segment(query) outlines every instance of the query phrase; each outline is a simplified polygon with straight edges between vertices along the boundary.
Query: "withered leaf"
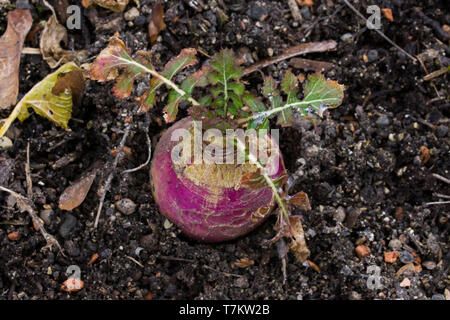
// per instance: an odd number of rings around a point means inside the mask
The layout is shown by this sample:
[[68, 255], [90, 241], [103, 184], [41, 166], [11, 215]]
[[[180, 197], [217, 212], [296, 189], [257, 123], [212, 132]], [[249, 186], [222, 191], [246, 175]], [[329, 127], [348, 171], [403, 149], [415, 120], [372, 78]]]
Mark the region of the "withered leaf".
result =
[[97, 173], [97, 169], [95, 169], [87, 173], [82, 176], [82, 177], [69, 187], [64, 190], [59, 199], [59, 208], [62, 210], [72, 210], [80, 205], [85, 199], [90, 189], [95, 178]]
[[61, 42], [67, 42], [67, 32], [66, 28], [59, 23], [54, 15], [52, 15], [47, 22], [43, 31], [40, 38], [40, 50], [43, 58], [48, 64], [52, 69], [57, 67], [62, 64], [72, 61], [77, 61], [82, 60], [86, 53], [86, 52], [82, 50], [77, 52], [68, 50], [61, 48]]
[[150, 22], [149, 23], [148, 30], [151, 44], [153, 45], [157, 38], [160, 32], [166, 28], [166, 26], [164, 20], [164, 9], [161, 3], [158, 3], [153, 7], [152, 12], [152, 17]]
[[111, 10], [116, 12], [120, 12], [124, 11], [129, 2], [129, 0], [82, 0], [82, 5], [86, 8], [87, 8], [93, 4], [91, 3], [94, 3], [100, 6]]
[[303, 209], [304, 210], [311, 210], [310, 202], [308, 197], [306, 193], [304, 192], [300, 192], [288, 198], [289, 203], [295, 206], [297, 206]]
[[290, 216], [289, 218], [290, 226], [289, 224], [290, 229], [291, 237], [290, 249], [294, 254], [299, 262], [302, 263], [306, 261], [310, 254], [310, 252], [306, 244], [305, 237], [300, 217], [296, 216]]
[[[29, 109], [30, 107], [39, 115], [48, 119], [57, 125], [68, 130], [68, 122], [71, 117], [73, 103], [72, 92], [74, 90], [76, 95], [83, 90], [83, 82], [79, 83], [80, 78], [77, 72], [81, 73], [81, 69], [73, 62], [69, 62], [47, 76], [33, 87], [17, 104], [7, 119], [0, 121], [0, 137], [2, 137], [17, 117], [22, 122], [30, 116]], [[77, 80], [72, 83], [68, 83], [73, 76]], [[65, 74], [73, 72], [76, 72], [63, 78], [60, 78]]]
[[78, 105], [81, 103], [82, 93], [84, 89], [84, 81], [83, 72], [79, 69], [74, 69], [66, 73], [58, 74], [58, 78], [56, 83], [51, 92], [53, 94], [58, 96], [67, 91], [65, 90], [70, 90], [72, 96], [72, 100], [74, 104]]
[[245, 268], [254, 265], [254, 260], [252, 260], [248, 258], [242, 258], [235, 261], [235, 265], [239, 267], [240, 268]]
[[18, 94], [20, 58], [24, 40], [32, 25], [32, 17], [29, 10], [22, 10], [16, 9], [8, 12], [8, 22], [7, 29], [0, 39], [0, 109], [5, 109], [16, 103]]

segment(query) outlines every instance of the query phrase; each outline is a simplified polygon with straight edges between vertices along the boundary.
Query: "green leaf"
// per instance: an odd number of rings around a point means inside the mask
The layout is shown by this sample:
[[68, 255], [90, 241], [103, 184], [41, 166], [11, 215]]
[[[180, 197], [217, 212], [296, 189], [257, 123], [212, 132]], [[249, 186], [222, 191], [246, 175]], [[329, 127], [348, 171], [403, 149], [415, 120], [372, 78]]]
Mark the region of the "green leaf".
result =
[[263, 102], [253, 95], [251, 93], [245, 92], [242, 97], [243, 102], [249, 107], [251, 111], [255, 113], [258, 112], [264, 111], [267, 109], [266, 108]]
[[[281, 83], [281, 87], [283, 91], [287, 96], [286, 103], [289, 104], [300, 101], [296, 97], [298, 93], [298, 80], [292, 72], [289, 69], [285, 74], [285, 75]], [[277, 124], [283, 126], [291, 126], [293, 122], [293, 115], [292, 110], [293, 109], [289, 108], [284, 110], [278, 115]]]
[[[196, 64], [197, 62], [196, 55], [197, 51], [192, 48], [187, 48], [182, 50], [178, 56], [172, 59], [165, 65], [164, 70], [160, 73], [163, 77], [169, 80], [173, 78], [175, 74], [179, 72], [185, 68]], [[155, 96], [158, 89], [163, 85], [163, 81], [157, 78], [153, 78], [150, 83], [150, 87], [145, 93], [140, 103], [139, 113], [148, 111], [148, 109], [153, 107], [156, 102]], [[207, 82], [201, 78], [204, 76], [200, 73], [198, 74], [193, 74], [194, 78], [185, 83], [185, 88], [193, 85], [190, 89], [192, 90], [195, 85], [195, 80]], [[178, 108], [173, 105], [169, 109], [173, 112], [169, 112], [171, 116], [165, 116], [165, 119], [172, 119], [172, 116], [175, 111], [177, 112]], [[200, 79], [195, 79], [195, 75], [199, 78]], [[190, 96], [190, 92], [186, 92]], [[194, 83], [188, 83], [193, 81]]]
[[274, 79], [270, 76], [266, 77], [265, 77], [262, 90], [265, 97], [269, 99], [274, 96], [279, 96], [279, 92], [277, 89], [277, 84]]
[[167, 104], [163, 110], [164, 115], [163, 116], [167, 124], [168, 123], [173, 122], [176, 118], [176, 116], [178, 112], [178, 107], [179, 103], [183, 100], [181, 95], [177, 92], [175, 90], [171, 90], [173, 91], [170, 91]]
[[[225, 86], [229, 80], [234, 79], [240, 79], [242, 75], [242, 70], [236, 63], [236, 59], [232, 50], [228, 49], [224, 49], [219, 52], [215, 57], [215, 59], [211, 62], [211, 66], [216, 72], [211, 75], [214, 78], [212, 82], [214, 84], [218, 82]], [[217, 78], [217, 72], [220, 75]]]
[[244, 92], [245, 87], [244, 86], [243, 84], [239, 83], [231, 83], [228, 85], [228, 89], [233, 91], [237, 96], [241, 96]]
[[193, 74], [189, 76], [183, 81], [181, 85], [181, 89], [186, 92], [187, 95], [191, 95], [194, 88], [197, 87], [204, 87], [208, 85], [208, 75], [210, 71], [210, 67], [208, 66], [204, 66], [204, 67]]
[[196, 56], [197, 52], [194, 48], [187, 48], [182, 50], [178, 56], [172, 59], [165, 65], [164, 69], [161, 74], [166, 78], [170, 80], [174, 75], [182, 70], [187, 67], [195, 65], [197, 62]]
[[2, 137], [13, 121], [17, 118], [22, 122], [30, 116], [28, 109], [31, 108], [39, 115], [46, 118], [51, 121], [56, 125], [68, 130], [68, 122], [71, 117], [73, 102], [80, 99], [82, 91], [84, 87], [84, 80], [82, 71], [74, 62], [69, 62], [62, 66], [57, 70], [46, 77], [34, 86], [17, 104], [8, 118], [4, 120], [2, 127], [0, 129], [0, 137]]
[[324, 76], [320, 73], [316, 73], [309, 76], [304, 87], [304, 102], [310, 102], [310, 106], [322, 117], [324, 111], [330, 108], [335, 108], [341, 104], [344, 96], [345, 87], [341, 85], [336, 81], [326, 80]]

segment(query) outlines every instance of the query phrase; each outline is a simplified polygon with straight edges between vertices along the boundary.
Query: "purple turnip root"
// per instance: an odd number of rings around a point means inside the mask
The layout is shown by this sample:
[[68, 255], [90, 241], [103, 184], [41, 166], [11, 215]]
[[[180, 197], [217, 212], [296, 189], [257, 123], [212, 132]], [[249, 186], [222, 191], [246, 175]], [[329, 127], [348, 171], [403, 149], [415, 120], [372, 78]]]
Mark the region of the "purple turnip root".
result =
[[[188, 164], [182, 167], [172, 161], [172, 150], [179, 141], [171, 141], [172, 133], [177, 129], [192, 129], [193, 120], [190, 116], [177, 122], [164, 133], [156, 147], [151, 167], [151, 178], [154, 198], [160, 209], [161, 213], [181, 229], [182, 233], [191, 238], [203, 242], [218, 242], [230, 240], [246, 234], [254, 229], [267, 219], [276, 204], [272, 190], [269, 186], [265, 185], [258, 188], [251, 188], [245, 185], [239, 185], [243, 174], [257, 170], [256, 166], [248, 163], [239, 165], [231, 164]], [[275, 179], [281, 176], [285, 170], [278, 146], [271, 146], [278, 153], [276, 169], [270, 177]]]

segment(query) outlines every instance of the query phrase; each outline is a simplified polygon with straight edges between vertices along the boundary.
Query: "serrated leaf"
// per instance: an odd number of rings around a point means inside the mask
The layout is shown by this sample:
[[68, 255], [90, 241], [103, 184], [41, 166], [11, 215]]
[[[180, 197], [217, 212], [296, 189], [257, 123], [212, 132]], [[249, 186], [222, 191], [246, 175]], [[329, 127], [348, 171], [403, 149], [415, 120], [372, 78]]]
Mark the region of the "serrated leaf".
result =
[[[223, 49], [216, 55], [214, 59], [211, 63], [211, 67], [221, 76], [213, 80], [219, 82], [225, 85], [230, 79], [239, 79], [242, 75], [242, 69], [238, 66], [236, 62], [237, 60], [234, 55], [233, 51], [229, 49]], [[214, 74], [211, 75], [214, 77]]]
[[94, 80], [101, 82], [103, 82], [116, 79], [119, 75], [119, 71], [123, 70], [127, 70], [130, 68], [135, 67], [133, 64], [133, 60], [129, 54], [128, 50], [125, 45], [123, 41], [116, 37], [112, 37], [109, 41], [109, 45], [104, 49], [103, 49], [89, 68], [89, 77]]
[[174, 121], [178, 112], [178, 106], [181, 101], [182, 101], [182, 97], [179, 93], [174, 90], [170, 91], [167, 104], [163, 110], [163, 116], [165, 120], [166, 124]]
[[284, 127], [291, 126], [293, 123], [293, 113], [291, 107], [280, 112], [277, 118], [277, 125], [283, 126]]
[[[197, 52], [194, 48], [187, 48], [182, 50], [178, 56], [172, 59], [165, 65], [164, 69], [161, 73], [162, 76], [169, 80], [173, 78], [175, 74], [187, 67], [196, 64], [197, 60], [195, 56]], [[138, 113], [146, 112], [153, 107], [156, 102], [155, 95], [156, 97], [156, 91], [164, 84], [161, 80], [157, 78], [152, 78], [150, 82], [150, 87], [145, 93], [140, 102], [140, 107]], [[172, 110], [168, 114], [167, 119], [171, 119], [172, 112], [178, 109], [173, 105], [168, 109]], [[200, 82], [205, 80], [199, 79]]]
[[129, 97], [132, 91], [133, 87], [134, 79], [134, 75], [127, 71], [128, 72], [124, 72], [120, 75], [118, 77], [114, 86], [113, 87], [113, 94], [117, 97], [122, 98]]
[[[281, 87], [283, 91], [287, 96], [286, 103], [289, 104], [299, 101], [296, 97], [298, 93], [298, 80], [293, 73], [288, 69], [281, 83]], [[283, 126], [291, 126], [293, 122], [293, 113], [291, 107], [280, 112], [279, 116], [278, 114], [277, 124]], [[275, 97], [274, 101], [278, 101]], [[279, 104], [276, 102], [274, 102], [274, 104]]]
[[263, 94], [265, 97], [269, 99], [274, 96], [278, 96], [279, 94], [279, 92], [277, 88], [277, 84], [275, 80], [270, 76], [264, 78], [263, 89], [262, 87]]
[[186, 48], [181, 51], [179, 55], [172, 59], [165, 65], [164, 69], [161, 73], [164, 77], [168, 79], [172, 79], [174, 75], [186, 67], [195, 65], [197, 62], [196, 56], [197, 52], [195, 48]]
[[261, 112], [266, 110], [266, 108], [263, 102], [253, 95], [251, 93], [245, 92], [242, 97], [243, 102], [249, 107], [251, 111], [255, 113], [257, 112]]
[[212, 97], [209, 95], [205, 95], [207, 96], [203, 96], [199, 101], [199, 103], [201, 106], [208, 107], [211, 105], [212, 101]]
[[281, 83], [281, 87], [284, 93], [288, 95], [296, 95], [296, 91], [298, 94], [298, 80], [295, 76], [291, 71], [292, 70], [287, 70]]
[[243, 84], [239, 83], [229, 83], [228, 85], [228, 89], [233, 91], [237, 96], [241, 96], [244, 92], [244, 90], [245, 88]]
[[209, 84], [208, 83], [208, 75], [210, 71], [210, 67], [208, 66], [204, 66], [204, 67], [193, 74], [189, 76], [183, 81], [181, 85], [181, 89], [186, 92], [187, 95], [190, 95], [195, 87], [204, 87]]
[[322, 117], [324, 111], [329, 108], [335, 108], [341, 104], [344, 96], [345, 87], [341, 85], [336, 81], [326, 80], [324, 76], [320, 73], [316, 73], [309, 76], [305, 84], [304, 88], [305, 102], [310, 102], [310, 106]]
[[68, 128], [68, 122], [71, 116], [73, 101], [76, 95], [80, 95], [84, 87], [84, 79], [82, 75], [82, 71], [75, 63], [71, 62], [62, 66], [56, 71], [46, 77], [34, 86], [20, 101], [13, 110], [9, 117], [5, 120], [0, 130], [0, 137], [2, 137], [13, 121], [17, 118], [22, 122], [30, 115], [28, 109], [31, 107], [37, 114], [50, 120], [56, 125], [66, 129]]

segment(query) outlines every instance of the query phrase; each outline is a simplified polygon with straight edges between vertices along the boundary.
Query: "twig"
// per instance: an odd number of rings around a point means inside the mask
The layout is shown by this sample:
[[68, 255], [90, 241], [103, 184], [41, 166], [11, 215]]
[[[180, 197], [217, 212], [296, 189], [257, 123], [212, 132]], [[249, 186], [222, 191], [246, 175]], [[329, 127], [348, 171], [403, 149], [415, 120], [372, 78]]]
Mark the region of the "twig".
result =
[[203, 265], [203, 268], [210, 270], [215, 272], [224, 274], [225, 276], [232, 277], [243, 277], [243, 275], [234, 274], [225, 272], [218, 270], [206, 265]]
[[27, 211], [31, 217], [34, 223], [38, 228], [41, 233], [46, 240], [47, 244], [42, 250], [49, 249], [54, 245], [58, 248], [62, 255], [65, 256], [65, 255], [58, 241], [51, 235], [47, 233], [45, 229], [40, 220], [34, 211], [31, 205], [31, 201], [27, 198], [7, 188], [0, 186], [0, 191], [4, 191], [9, 193], [16, 198], [17, 204], [21, 212]]
[[443, 201], [439, 202], [433, 202], [425, 203], [425, 206], [436, 205], [446, 204], [450, 204], [450, 201]]
[[303, 20], [301, 13], [297, 3], [296, 0], [287, 0], [292, 15], [295, 21], [300, 22], [300, 24]]
[[112, 180], [114, 176], [115, 170], [117, 168], [118, 162], [121, 157], [123, 152], [123, 148], [130, 131], [130, 123], [126, 123], [126, 127], [121, 141], [118, 148], [118, 151], [114, 160], [113, 163], [110, 174], [108, 176], [101, 194], [100, 201], [94, 225], [94, 228], [97, 228], [98, 223], [104, 202], [106, 194], [109, 191]]
[[144, 134], [146, 134], [148, 149], [148, 157], [145, 163], [142, 164], [135, 168], [122, 171], [122, 173], [120, 174], [131, 173], [137, 171], [148, 165], [151, 159], [152, 149], [151, 144], [151, 140], [148, 134], [146, 133]]
[[41, 53], [40, 49], [39, 48], [25, 47], [23, 48], [21, 53], [24, 54], [31, 54], [29, 55], [33, 54], [40, 55]]
[[143, 268], [144, 268], [144, 265], [132, 257], [127, 255], [125, 257], [130, 260], [137, 264], [139, 266]]
[[434, 193], [433, 195], [437, 197], [446, 199], [450, 199], [450, 195], [446, 195], [438, 193]]
[[45, 6], [46, 6], [51, 10], [53, 15], [54, 15], [56, 21], [58, 21], [57, 16], [54, 9], [52, 5], [49, 4], [46, 0], [42, 0]]
[[308, 53], [330, 51], [336, 49], [337, 43], [333, 40], [328, 40], [326, 41], [318, 42], [304, 43], [291, 47], [286, 50], [281, 54], [273, 58], [269, 59], [263, 60], [243, 70], [243, 75], [246, 75], [265, 67], [278, 62], [300, 55]]
[[434, 173], [432, 173], [432, 176], [439, 180], [440, 180], [448, 184], [450, 184], [450, 180], [438, 174]]
[[423, 77], [424, 82], [425, 81], [429, 81], [444, 74], [448, 72], [450, 70], [446, 67], [445, 67], [438, 70], [428, 74]]
[[304, 69], [302, 70], [308, 71], [312, 70], [316, 72], [327, 71], [336, 67], [334, 64], [322, 61], [314, 60], [299, 58], [293, 58], [289, 61], [289, 65], [290, 65], [295, 68], [300, 69]]
[[[377, 29], [372, 29], [376, 32], [383, 38], [387, 41], [393, 46], [403, 53], [415, 62], [417, 61], [417, 58], [406, 52], [406, 51], [396, 44], [384, 34], [384, 33]], [[366, 23], [369, 23], [366, 17], [359, 12], [353, 5], [348, 2], [348, 0], [343, 0], [346, 5], [353, 11], [362, 19], [366, 21]]]
[[182, 258], [168, 256], [164, 256], [158, 255], [155, 257], [158, 258], [162, 260], [170, 261], [185, 262], [190, 263], [192, 264], [196, 262], [195, 260]]
[[26, 154], [26, 161], [25, 168], [27, 187], [27, 196], [30, 200], [33, 198], [32, 187], [32, 183], [30, 165], [30, 159], [29, 155], [30, 151], [30, 144], [28, 141], [27, 145]]

